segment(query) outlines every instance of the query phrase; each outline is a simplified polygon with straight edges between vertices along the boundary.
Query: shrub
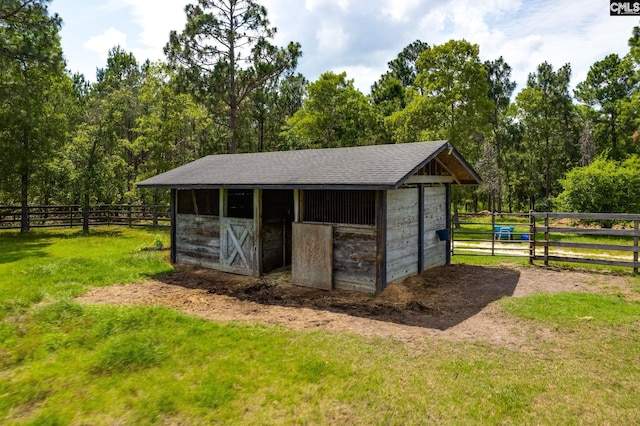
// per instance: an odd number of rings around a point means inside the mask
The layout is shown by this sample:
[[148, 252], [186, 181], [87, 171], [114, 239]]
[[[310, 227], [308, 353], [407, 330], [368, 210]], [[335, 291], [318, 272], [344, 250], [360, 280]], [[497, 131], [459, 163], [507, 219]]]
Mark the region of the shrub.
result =
[[[640, 162], [640, 158], [634, 155], [622, 162], [615, 161], [600, 157], [588, 166], [575, 168], [568, 172], [565, 178], [561, 182], [563, 189], [557, 200], [557, 208], [564, 211], [587, 213], [624, 213], [640, 211]], [[605, 227], [611, 223], [603, 223]]]

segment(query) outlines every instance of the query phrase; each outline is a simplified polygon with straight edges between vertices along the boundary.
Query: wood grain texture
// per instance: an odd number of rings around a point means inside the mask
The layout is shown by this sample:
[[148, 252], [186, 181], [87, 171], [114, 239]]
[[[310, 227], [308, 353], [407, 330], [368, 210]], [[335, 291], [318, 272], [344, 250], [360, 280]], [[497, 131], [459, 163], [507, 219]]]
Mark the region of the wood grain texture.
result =
[[292, 279], [293, 283], [298, 285], [330, 290], [333, 286], [333, 227], [330, 225], [298, 223], [293, 223], [292, 232], [293, 243], [292, 264]]
[[243, 219], [226, 217], [220, 220], [220, 269], [227, 272], [256, 276], [258, 273], [254, 245], [255, 232], [253, 219]]
[[218, 264], [220, 259], [220, 222], [217, 216], [202, 216], [182, 214], [176, 214], [176, 235], [175, 239], [176, 255], [176, 261], [180, 263], [188, 263], [208, 267]]
[[424, 268], [426, 269], [438, 266], [444, 266], [447, 262], [447, 242], [439, 240], [436, 233], [437, 230], [447, 228], [447, 196], [446, 187], [441, 186], [435, 187], [424, 187], [424, 231], [423, 235], [424, 253]]
[[364, 291], [374, 293], [376, 289], [376, 228], [372, 225], [355, 225], [335, 224], [333, 236], [333, 264], [334, 288]]
[[387, 282], [392, 282], [414, 274], [418, 272], [419, 232], [419, 197], [418, 188], [406, 188], [387, 192], [386, 262], [387, 272]]

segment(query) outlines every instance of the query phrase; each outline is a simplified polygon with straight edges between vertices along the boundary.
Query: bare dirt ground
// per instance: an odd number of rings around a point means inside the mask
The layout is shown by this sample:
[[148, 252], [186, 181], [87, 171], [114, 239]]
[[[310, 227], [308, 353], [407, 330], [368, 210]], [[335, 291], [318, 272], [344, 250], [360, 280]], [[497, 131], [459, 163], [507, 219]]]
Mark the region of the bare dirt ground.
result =
[[140, 283], [93, 288], [77, 300], [84, 303], [123, 305], [162, 305], [190, 315], [214, 321], [242, 321], [281, 325], [293, 329], [313, 330], [318, 329], [342, 333], [354, 333], [365, 336], [400, 339], [413, 346], [422, 342], [427, 337], [455, 340], [483, 340], [495, 345], [525, 350], [538, 340], [554, 338], [553, 331], [531, 327], [525, 332], [527, 324], [502, 313], [496, 302], [504, 296], [520, 297], [540, 292], [621, 292], [633, 298], [628, 277], [601, 273], [590, 273], [535, 267], [488, 267], [457, 264], [433, 269], [388, 287], [378, 296], [342, 290], [329, 291], [306, 288], [291, 284], [291, 271], [282, 270], [258, 279], [187, 266], [179, 266], [174, 273]]

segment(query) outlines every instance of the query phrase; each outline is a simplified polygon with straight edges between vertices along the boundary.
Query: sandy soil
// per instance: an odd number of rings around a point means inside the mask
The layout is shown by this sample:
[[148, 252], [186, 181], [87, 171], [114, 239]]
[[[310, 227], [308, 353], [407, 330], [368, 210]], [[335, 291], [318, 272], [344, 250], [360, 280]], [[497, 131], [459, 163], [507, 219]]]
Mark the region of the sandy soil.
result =
[[326, 291], [292, 285], [290, 271], [281, 270], [258, 279], [187, 266], [179, 266], [174, 273], [141, 283], [92, 288], [88, 293], [77, 299], [84, 303], [127, 305], [163, 305], [190, 315], [214, 321], [244, 321], [283, 325], [293, 329], [318, 329], [403, 340], [411, 345], [419, 345], [427, 337], [455, 340], [484, 340], [492, 344], [525, 350], [537, 341], [554, 338], [552, 331], [535, 327], [525, 331], [527, 324], [501, 313], [497, 301], [505, 296], [520, 297], [540, 292], [621, 292], [631, 295], [629, 277], [599, 273], [587, 273], [536, 267], [492, 267], [461, 265], [451, 265], [430, 270], [419, 276], [410, 277], [399, 284], [390, 285], [382, 294], [375, 296], [342, 290]]

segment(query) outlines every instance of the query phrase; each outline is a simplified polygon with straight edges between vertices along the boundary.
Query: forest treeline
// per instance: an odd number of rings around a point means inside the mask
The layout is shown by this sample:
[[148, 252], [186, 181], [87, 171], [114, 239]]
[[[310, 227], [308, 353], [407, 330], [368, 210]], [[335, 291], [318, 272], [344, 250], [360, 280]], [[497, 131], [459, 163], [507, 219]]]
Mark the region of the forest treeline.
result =
[[186, 26], [169, 34], [165, 48], [166, 61], [139, 63], [133, 54], [115, 45], [91, 84], [85, 76], [67, 70], [59, 36], [62, 18], [48, 13], [48, 0], [4, 0], [0, 5], [0, 204], [38, 204], [166, 203], [166, 192], [137, 189], [136, 182], [209, 154], [335, 147], [445, 139], [451, 141], [484, 178], [481, 187], [456, 191], [455, 206], [511, 211], [534, 210], [640, 211], [640, 145], [640, 28], [631, 28], [627, 55], [611, 54], [592, 65], [585, 80], [570, 89], [571, 64], [556, 69], [546, 61], [530, 72], [526, 85], [516, 93], [510, 66], [502, 59], [480, 61], [480, 47], [461, 39], [434, 46], [419, 39], [407, 46], [388, 65], [388, 71], [375, 82], [368, 96], [359, 91], [345, 73], [327, 72], [311, 83], [295, 69], [304, 47], [294, 41], [282, 48], [272, 43], [276, 29], [269, 24], [266, 8], [251, 0], [201, 0], [185, 8]]

